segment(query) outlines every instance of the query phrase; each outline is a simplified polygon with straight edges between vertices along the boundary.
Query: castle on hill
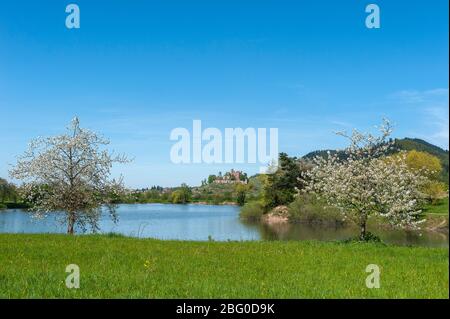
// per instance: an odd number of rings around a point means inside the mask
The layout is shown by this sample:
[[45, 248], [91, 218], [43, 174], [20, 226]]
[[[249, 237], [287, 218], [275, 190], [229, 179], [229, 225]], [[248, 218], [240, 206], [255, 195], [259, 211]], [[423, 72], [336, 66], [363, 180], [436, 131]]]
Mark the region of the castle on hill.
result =
[[219, 184], [233, 184], [238, 183], [247, 184], [248, 180], [246, 174], [241, 171], [236, 171], [232, 168], [230, 172], [226, 172], [223, 176], [219, 174], [220, 175], [215, 178], [214, 183]]

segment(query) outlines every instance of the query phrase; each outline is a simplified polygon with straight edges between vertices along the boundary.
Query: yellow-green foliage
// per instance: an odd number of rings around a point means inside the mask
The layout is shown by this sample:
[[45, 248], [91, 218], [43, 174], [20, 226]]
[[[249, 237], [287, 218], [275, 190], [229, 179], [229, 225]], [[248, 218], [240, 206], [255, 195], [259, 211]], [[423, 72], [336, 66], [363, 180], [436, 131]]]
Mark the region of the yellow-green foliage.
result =
[[175, 190], [171, 195], [171, 201], [174, 203], [185, 203], [184, 197], [182, 191], [178, 190]]
[[247, 194], [252, 188], [252, 184], [244, 184], [238, 183], [240, 184], [236, 184], [234, 191], [236, 196], [236, 201], [238, 204], [238, 205], [242, 206], [245, 204], [246, 200]]
[[433, 178], [437, 178], [440, 174], [442, 170], [442, 166], [439, 158], [428, 153], [414, 150], [410, 150], [412, 151], [407, 152], [406, 158], [406, 162], [409, 168], [415, 170], [419, 170], [424, 169], [429, 172], [428, 177]]
[[311, 194], [301, 194], [288, 206], [289, 212], [289, 217], [290, 221], [295, 222], [317, 223], [320, 224], [330, 224], [339, 225], [344, 224], [343, 216], [337, 209], [327, 206], [325, 202], [321, 201]]
[[432, 204], [434, 204], [441, 198], [445, 197], [447, 194], [447, 186], [445, 183], [433, 180], [430, 180], [424, 187], [423, 191], [428, 197]]
[[257, 201], [252, 201], [254, 202], [249, 202], [247, 203], [241, 208], [240, 213], [240, 217], [244, 219], [253, 220], [257, 220], [261, 218], [265, 211], [264, 206], [261, 202]]

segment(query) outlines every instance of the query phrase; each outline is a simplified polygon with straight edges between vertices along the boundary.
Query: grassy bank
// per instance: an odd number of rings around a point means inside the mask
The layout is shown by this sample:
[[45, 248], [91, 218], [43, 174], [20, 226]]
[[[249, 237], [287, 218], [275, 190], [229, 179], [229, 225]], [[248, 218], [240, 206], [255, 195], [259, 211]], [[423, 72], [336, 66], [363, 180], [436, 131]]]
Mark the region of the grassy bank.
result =
[[[448, 298], [448, 250], [442, 249], [397, 247], [372, 244], [346, 244], [311, 242], [195, 242], [165, 241], [98, 235], [89, 236], [0, 234], [0, 297], [5, 298], [17, 297], [22, 298], [60, 297], [67, 298], [89, 297], [98, 298], [108, 297], [143, 298], [206, 298], [211, 297], [230, 298], [347, 298], [368, 297], [397, 298]], [[81, 273], [81, 289], [66, 289], [64, 282], [66, 277], [65, 266], [73, 263], [79, 265]], [[366, 269], [367, 264], [378, 264], [381, 269], [381, 289], [369, 289], [365, 287]]]
[[434, 205], [427, 205], [424, 210], [426, 222], [424, 223], [423, 228], [430, 230], [440, 231], [448, 233], [449, 221], [449, 201], [448, 197], [443, 199]]
[[428, 215], [438, 215], [447, 216], [448, 218], [449, 212], [449, 198], [447, 197], [440, 200], [434, 205], [428, 204], [424, 209], [424, 213]]

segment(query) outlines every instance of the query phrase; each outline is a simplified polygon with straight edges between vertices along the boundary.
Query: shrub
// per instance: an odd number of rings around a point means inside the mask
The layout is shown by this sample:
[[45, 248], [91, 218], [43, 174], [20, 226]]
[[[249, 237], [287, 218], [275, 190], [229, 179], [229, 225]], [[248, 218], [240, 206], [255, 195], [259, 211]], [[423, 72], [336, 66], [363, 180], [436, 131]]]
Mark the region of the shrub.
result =
[[259, 202], [250, 202], [248, 203], [247, 203], [241, 208], [240, 213], [240, 217], [245, 219], [252, 220], [258, 220], [261, 218], [265, 211], [264, 210], [264, 206]]
[[186, 203], [185, 197], [184, 196], [182, 192], [183, 191], [177, 190], [171, 194], [171, 199], [172, 203], [177, 204], [182, 204]]
[[0, 203], [0, 210], [5, 209], [8, 207], [4, 204]]
[[425, 170], [425, 174], [430, 178], [437, 178], [440, 174], [442, 170], [442, 166], [440, 161], [437, 157], [426, 152], [416, 151], [417, 150], [412, 150], [407, 153], [406, 158], [406, 162], [409, 168], [416, 171]]
[[377, 236], [370, 232], [366, 232], [366, 233], [363, 239], [359, 236], [354, 237], [340, 241], [343, 243], [355, 243], [364, 242], [379, 243], [385, 245], [382, 241], [380, 237]]
[[106, 237], [113, 238], [126, 238], [126, 236], [120, 233], [113, 232], [109, 232], [105, 234]]
[[317, 199], [314, 195], [308, 194], [302, 194], [295, 199], [289, 206], [289, 218], [291, 222], [300, 222], [313, 223], [328, 224], [341, 225], [344, 223], [341, 215], [337, 209], [325, 206], [327, 205], [324, 202]]
[[185, 204], [191, 201], [192, 196], [192, 192], [190, 188], [186, 184], [182, 184], [180, 187], [171, 194], [171, 199], [172, 203], [177, 204]]
[[252, 185], [250, 184], [238, 184], [235, 186], [236, 202], [237, 202], [239, 206], [243, 206], [245, 204], [247, 196], [247, 193], [252, 189]]
[[446, 196], [447, 191], [447, 187], [446, 186], [443, 182], [435, 181], [429, 181], [424, 187], [423, 191], [429, 200], [433, 205], [437, 204], [438, 200]]

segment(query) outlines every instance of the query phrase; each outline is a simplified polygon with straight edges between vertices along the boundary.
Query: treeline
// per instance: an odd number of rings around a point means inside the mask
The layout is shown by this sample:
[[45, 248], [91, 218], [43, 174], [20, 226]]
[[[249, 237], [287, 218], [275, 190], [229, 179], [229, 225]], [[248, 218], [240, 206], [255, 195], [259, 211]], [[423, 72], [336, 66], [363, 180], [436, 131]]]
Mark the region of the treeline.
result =
[[204, 184], [198, 187], [191, 187], [186, 184], [182, 184], [178, 187], [165, 188], [158, 186], [154, 186], [149, 189], [132, 190], [128, 191], [125, 195], [117, 199], [116, 203], [166, 203], [183, 204], [192, 203], [215, 204], [237, 204], [242, 205], [248, 200], [257, 198], [256, 192], [261, 188], [256, 180], [247, 184]]
[[[261, 184], [256, 179], [246, 184], [237, 183], [235, 184], [218, 184], [214, 183], [208, 184], [204, 184], [198, 187], [191, 187], [186, 184], [182, 184], [177, 187], [171, 187], [153, 186], [149, 188], [132, 190], [128, 190], [119, 196], [114, 196], [114, 203], [119, 204], [123, 203], [127, 204], [140, 203], [167, 203], [182, 204], [193, 203], [216, 204], [236, 204], [243, 205], [246, 201], [256, 199], [261, 188]], [[26, 204], [26, 200], [21, 198], [19, 190], [15, 185], [0, 178], [0, 206], [2, 209], [9, 208], [26, 208], [30, 206]]]
[[23, 208], [28, 207], [20, 196], [18, 189], [14, 184], [7, 181], [6, 179], [0, 178], [0, 209], [13, 208]]

